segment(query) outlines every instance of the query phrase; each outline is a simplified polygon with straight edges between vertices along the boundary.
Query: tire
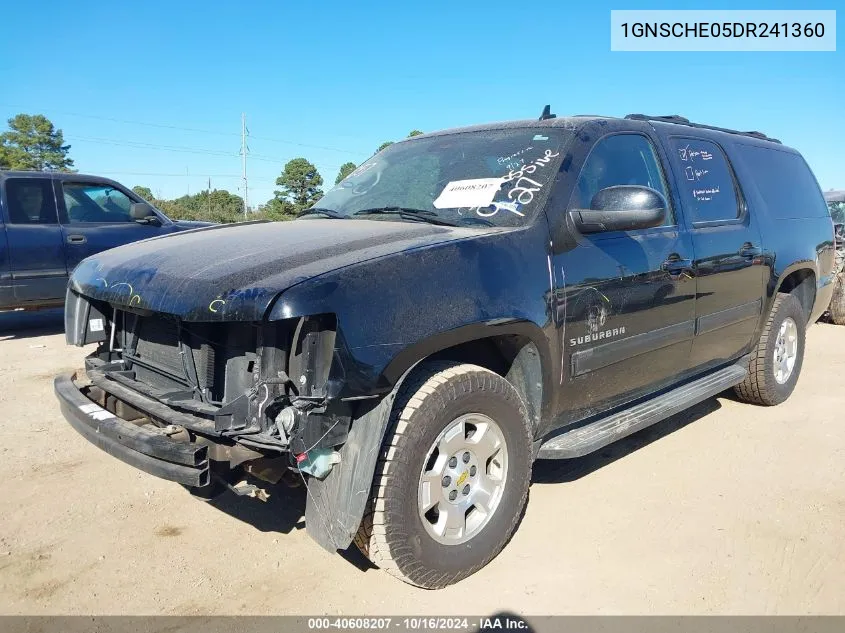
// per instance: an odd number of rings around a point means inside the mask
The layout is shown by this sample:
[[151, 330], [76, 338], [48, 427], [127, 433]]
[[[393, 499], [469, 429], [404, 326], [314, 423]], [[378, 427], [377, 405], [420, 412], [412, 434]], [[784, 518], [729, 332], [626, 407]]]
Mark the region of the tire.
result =
[[[806, 315], [798, 299], [790, 294], [778, 293], [775, 300], [759, 341], [749, 363], [749, 371], [745, 380], [734, 388], [737, 395], [742, 401], [759, 405], [772, 406], [784, 402], [792, 393], [799, 377], [802, 365], [805, 345]], [[779, 343], [787, 320], [791, 320], [795, 327], [794, 334], [794, 363], [788, 373], [781, 373], [779, 381], [777, 371], [784, 368], [775, 362], [779, 351]]]
[[830, 317], [832, 322], [837, 325], [845, 325], [845, 272], [840, 272], [836, 277], [834, 284], [834, 288], [829, 310]]
[[[374, 564], [407, 583], [430, 590], [445, 587], [467, 577], [485, 566], [503, 549], [516, 529], [527, 501], [532, 465], [532, 431], [525, 405], [512, 385], [499, 375], [479, 366], [449, 362], [423, 363], [408, 376], [397, 395], [378, 465], [367, 510], [355, 540], [358, 547]], [[489, 513], [471, 505], [464, 515], [459, 505], [446, 501], [453, 492], [439, 485], [448, 479], [458, 497], [457, 503], [471, 503], [479, 489], [464, 490], [479, 483], [483, 481], [498, 486], [497, 501]], [[455, 446], [465, 443], [471, 448], [475, 432], [487, 443], [503, 440], [504, 448], [483, 450], [481, 439], [465, 466], [448, 456]], [[442, 523], [446, 526], [452, 517], [464, 516], [465, 528], [448, 529], [437, 537], [441, 508], [445, 510]], [[436, 473], [441, 460], [450, 468], [454, 461], [464, 472], [451, 478]], [[424, 514], [420, 507], [424, 498], [441, 500]], [[422, 484], [423, 472], [429, 472], [432, 481]], [[462, 460], [469, 453], [460, 448], [458, 452]], [[490, 450], [500, 450], [488, 458], [482, 457]], [[438, 471], [447, 474], [456, 471]]]

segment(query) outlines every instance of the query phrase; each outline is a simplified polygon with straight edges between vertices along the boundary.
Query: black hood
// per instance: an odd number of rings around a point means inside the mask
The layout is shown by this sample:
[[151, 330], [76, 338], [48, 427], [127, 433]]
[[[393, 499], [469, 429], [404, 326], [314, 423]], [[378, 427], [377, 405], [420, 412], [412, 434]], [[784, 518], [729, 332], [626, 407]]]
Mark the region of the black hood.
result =
[[262, 319], [269, 305], [280, 292], [302, 281], [336, 269], [407, 250], [479, 234], [479, 230], [444, 227], [421, 223], [374, 220], [313, 219], [287, 222], [253, 223], [214, 226], [141, 241], [103, 252], [83, 260], [71, 276], [71, 287], [81, 294], [112, 303], [172, 314], [189, 321], [249, 321]]

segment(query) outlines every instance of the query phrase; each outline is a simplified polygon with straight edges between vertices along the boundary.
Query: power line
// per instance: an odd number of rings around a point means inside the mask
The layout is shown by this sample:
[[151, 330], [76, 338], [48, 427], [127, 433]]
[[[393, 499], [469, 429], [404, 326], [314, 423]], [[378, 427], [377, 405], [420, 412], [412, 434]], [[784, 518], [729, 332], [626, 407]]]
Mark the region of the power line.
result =
[[[242, 159], [242, 171], [241, 175], [245, 218], [248, 214], [248, 198], [247, 155], [253, 156], [257, 160], [280, 164], [286, 160], [262, 155], [252, 155], [246, 142], [247, 136], [251, 136], [246, 126], [245, 113], [241, 115], [241, 147], [238, 153], [201, 148], [172, 145], [163, 145], [139, 141], [69, 135], [65, 138], [72, 140], [99, 144], [147, 149], [229, 157], [236, 155], [240, 155]], [[135, 172], [97, 171], [101, 174], [167, 177], [177, 177], [183, 174], [152, 172]], [[193, 174], [198, 177], [237, 178], [237, 175], [227, 174]], [[324, 165], [326, 169], [341, 169], [339, 165]], [[267, 179], [267, 183], [275, 183], [275, 179]], [[107, 117], [90, 117], [111, 120]], [[189, 174], [187, 166], [185, 176]], [[177, 127], [175, 126], [157, 126], [161, 127]], [[262, 177], [261, 182], [266, 182]]]
[[[233, 136], [237, 136], [237, 133], [202, 129], [196, 128], [147, 122], [94, 115], [52, 110], [56, 114], [90, 119], [95, 120], [102, 120], [125, 124], [139, 125], [143, 126], [186, 131], [209, 134]], [[0, 104], [5, 107], [12, 108], [21, 108], [19, 106], [8, 104]]]
[[214, 150], [202, 148], [196, 148], [181, 146], [161, 145], [137, 141], [112, 139], [97, 137], [85, 137], [73, 135], [68, 135], [64, 137], [69, 140], [116, 146], [121, 146], [145, 149], [154, 149], [158, 150], [211, 155], [224, 156], [228, 157], [237, 156], [237, 152], [228, 152], [221, 150]]
[[[249, 156], [251, 160], [255, 160], [277, 164], [284, 164], [290, 161], [287, 159], [279, 159], [257, 154], [250, 152]], [[322, 167], [326, 168], [335, 169], [340, 169], [341, 165], [321, 163]]]
[[[124, 175], [147, 176], [178, 177], [184, 178], [186, 174], [184, 173], [172, 173], [150, 172], [116, 171], [112, 171], [90, 170], [98, 175]], [[234, 179], [241, 178], [241, 174], [211, 174], [197, 173], [192, 175], [193, 177], [230, 178]]]
[[[95, 144], [143, 149], [160, 150], [164, 151], [226, 157], [240, 156], [240, 152], [228, 152], [221, 150], [216, 150], [183, 146], [160, 145], [138, 141], [113, 139], [98, 137], [84, 137], [73, 135], [68, 135], [64, 137], [75, 142], [80, 141]], [[288, 162], [288, 158], [280, 158], [249, 152], [250, 159], [277, 164], [283, 164]], [[340, 165], [330, 164], [323, 164], [325, 168], [340, 169]]]
[[[94, 169], [92, 170], [85, 170], [87, 173], [101, 175], [124, 175], [147, 176], [180, 177], [185, 178], [185, 172], [172, 173], [160, 172], [119, 171], [102, 170]], [[241, 174], [200, 173], [191, 173], [190, 177], [242, 179], [243, 175]], [[257, 182], [275, 184], [275, 176], [259, 177]], [[336, 166], [324, 165], [324, 167], [340, 169]], [[254, 182], [257, 179], [253, 177]]]
[[354, 151], [326, 146], [307, 144], [290, 141], [269, 138], [261, 136], [251, 136], [251, 138], [258, 140], [263, 140], [265, 141], [291, 145], [308, 148], [319, 149], [349, 154], [356, 156], [362, 156], [363, 152]]
[[[110, 117], [54, 110], [50, 109], [54, 113], [60, 115], [107, 121], [124, 124], [145, 126], [163, 129], [186, 131], [197, 133], [230, 136], [238, 136], [238, 133], [181, 126], [148, 122]], [[282, 139], [278, 139], [260, 136], [250, 136], [258, 140], [315, 149], [319, 149], [349, 154], [362, 157], [363, 153], [346, 149], [303, 143]], [[0, 106], [11, 108], [21, 108], [10, 104], [0, 103]]]

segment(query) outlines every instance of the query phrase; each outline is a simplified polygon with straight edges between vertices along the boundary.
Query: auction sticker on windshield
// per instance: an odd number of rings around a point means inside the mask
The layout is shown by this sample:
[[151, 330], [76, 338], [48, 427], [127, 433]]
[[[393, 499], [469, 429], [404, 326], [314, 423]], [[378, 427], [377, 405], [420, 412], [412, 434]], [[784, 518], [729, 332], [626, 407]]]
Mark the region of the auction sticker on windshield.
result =
[[495, 195], [504, 182], [504, 178], [480, 178], [449, 182], [437, 198], [433, 202], [433, 206], [438, 209], [465, 207], [487, 206], [491, 204]]

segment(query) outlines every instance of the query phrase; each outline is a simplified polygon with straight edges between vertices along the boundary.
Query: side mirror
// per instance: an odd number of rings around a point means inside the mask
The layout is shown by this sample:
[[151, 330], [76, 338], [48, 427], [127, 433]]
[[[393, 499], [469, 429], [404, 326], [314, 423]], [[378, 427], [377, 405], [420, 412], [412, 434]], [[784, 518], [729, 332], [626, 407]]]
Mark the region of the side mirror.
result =
[[132, 219], [139, 223], [156, 225], [160, 226], [161, 222], [151, 206], [145, 202], [135, 202], [130, 205], [130, 215]]
[[648, 187], [632, 185], [619, 185], [605, 188], [596, 193], [591, 202], [590, 209], [574, 209], [569, 211], [569, 215], [576, 228], [583, 233], [592, 233], [610, 231], [626, 231], [660, 226], [664, 222], [666, 214], [666, 201], [660, 193]]

